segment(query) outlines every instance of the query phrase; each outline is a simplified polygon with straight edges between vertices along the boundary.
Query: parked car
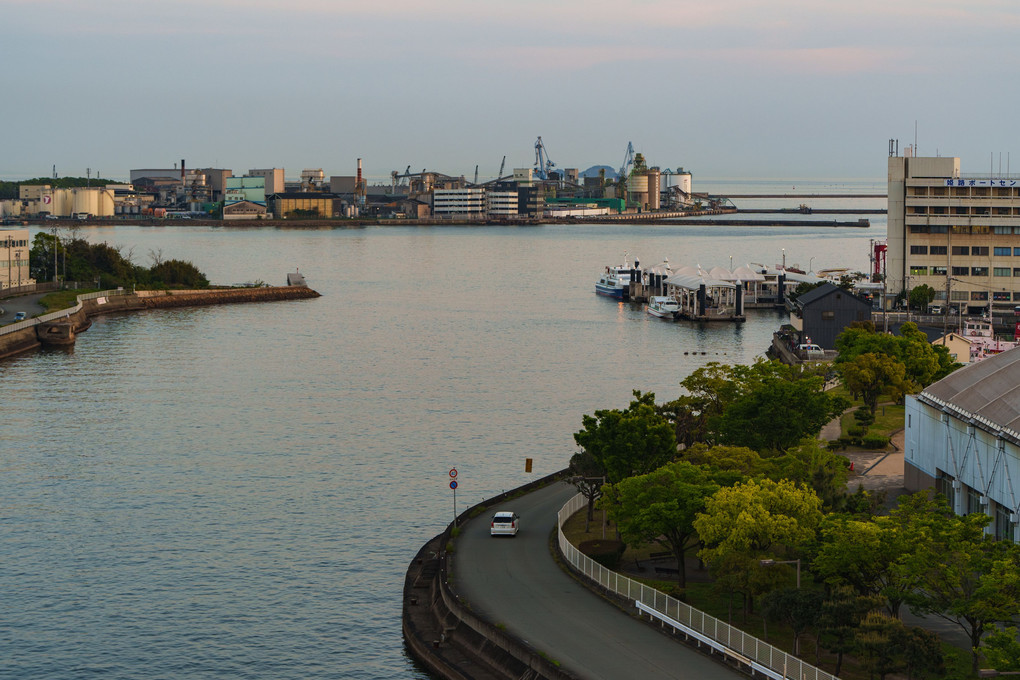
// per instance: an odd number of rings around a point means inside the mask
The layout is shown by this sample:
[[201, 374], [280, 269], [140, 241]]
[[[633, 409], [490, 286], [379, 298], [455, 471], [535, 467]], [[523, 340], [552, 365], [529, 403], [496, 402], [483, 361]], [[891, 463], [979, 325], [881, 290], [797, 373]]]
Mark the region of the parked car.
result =
[[519, 516], [515, 513], [511, 511], [501, 511], [494, 514], [490, 526], [490, 535], [493, 536], [503, 535], [516, 536], [519, 529]]
[[14, 320], [18, 321], [26, 319], [26, 312], [22, 311], [20, 311], [15, 313]]

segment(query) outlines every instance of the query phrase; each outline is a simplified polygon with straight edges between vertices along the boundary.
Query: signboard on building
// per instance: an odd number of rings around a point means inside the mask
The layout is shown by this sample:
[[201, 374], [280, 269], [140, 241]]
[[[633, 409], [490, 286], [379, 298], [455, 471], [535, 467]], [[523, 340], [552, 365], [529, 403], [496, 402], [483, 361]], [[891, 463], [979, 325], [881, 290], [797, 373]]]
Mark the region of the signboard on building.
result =
[[944, 180], [945, 186], [950, 187], [1010, 187], [1017, 186], [1020, 180], [1016, 179], [962, 179], [950, 178]]

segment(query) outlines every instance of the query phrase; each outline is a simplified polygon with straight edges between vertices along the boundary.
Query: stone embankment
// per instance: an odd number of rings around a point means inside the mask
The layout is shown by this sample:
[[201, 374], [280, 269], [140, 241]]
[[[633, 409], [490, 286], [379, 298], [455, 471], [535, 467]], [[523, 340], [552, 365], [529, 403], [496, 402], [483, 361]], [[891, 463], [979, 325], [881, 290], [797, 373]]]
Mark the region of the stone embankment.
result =
[[[142, 291], [133, 292], [113, 291], [100, 295], [80, 296], [80, 305], [64, 311], [45, 315], [39, 320], [32, 319], [8, 329], [0, 329], [0, 359], [16, 355], [36, 348], [43, 344], [73, 344], [75, 335], [89, 328], [93, 317], [105, 314], [143, 310], [212, 305], [308, 299], [320, 297], [319, 293], [305, 286], [284, 286], [278, 287], [229, 288], [225, 289]], [[61, 336], [55, 342], [54, 336]]]
[[[434, 674], [446, 680], [514, 680], [522, 678], [537, 680], [577, 680], [576, 676], [563, 669], [525, 642], [477, 614], [450, 589], [448, 582], [453, 553], [446, 551], [453, 538], [453, 523], [446, 530], [423, 546], [409, 566], [404, 584], [402, 624], [405, 641], [411, 654]], [[458, 527], [478, 516], [487, 508], [502, 503], [510, 496], [535, 489], [560, 479], [567, 473], [563, 471], [492, 498], [466, 510], [455, 520]]]

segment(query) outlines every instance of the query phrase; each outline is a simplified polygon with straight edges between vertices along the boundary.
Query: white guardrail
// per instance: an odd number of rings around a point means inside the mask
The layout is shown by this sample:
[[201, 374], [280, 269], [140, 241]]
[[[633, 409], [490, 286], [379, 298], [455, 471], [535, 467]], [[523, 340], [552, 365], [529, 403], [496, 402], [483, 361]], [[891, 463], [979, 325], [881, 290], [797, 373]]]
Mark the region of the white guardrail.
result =
[[792, 655], [657, 590], [604, 567], [582, 553], [567, 540], [562, 528], [566, 520], [587, 504], [583, 494], [577, 494], [559, 510], [557, 523], [559, 547], [568, 562], [581, 573], [607, 590], [630, 600], [640, 612], [659, 620], [676, 631], [680, 631], [776, 680], [839, 680], [836, 676], [817, 668]]
[[121, 295], [131, 294], [131, 291], [127, 291], [122, 290], [109, 290], [77, 295], [77, 303], [73, 307], [60, 310], [15, 323], [0, 326], [0, 335], [11, 333], [43, 323], [60, 319], [76, 313], [82, 309], [84, 300]]

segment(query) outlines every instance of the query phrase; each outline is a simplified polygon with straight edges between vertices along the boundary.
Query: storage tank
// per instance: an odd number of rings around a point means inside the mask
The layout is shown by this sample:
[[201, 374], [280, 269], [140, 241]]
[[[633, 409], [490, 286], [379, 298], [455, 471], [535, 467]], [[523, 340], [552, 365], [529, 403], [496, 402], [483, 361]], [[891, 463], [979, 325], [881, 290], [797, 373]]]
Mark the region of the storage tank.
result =
[[661, 174], [658, 168], [653, 168], [648, 171], [647, 179], [648, 189], [648, 210], [659, 210], [661, 202], [660, 196], [661, 186]]
[[628, 198], [628, 203], [642, 209], [646, 209], [649, 201], [648, 190], [648, 175], [642, 172], [640, 173], [632, 173], [627, 182]]

